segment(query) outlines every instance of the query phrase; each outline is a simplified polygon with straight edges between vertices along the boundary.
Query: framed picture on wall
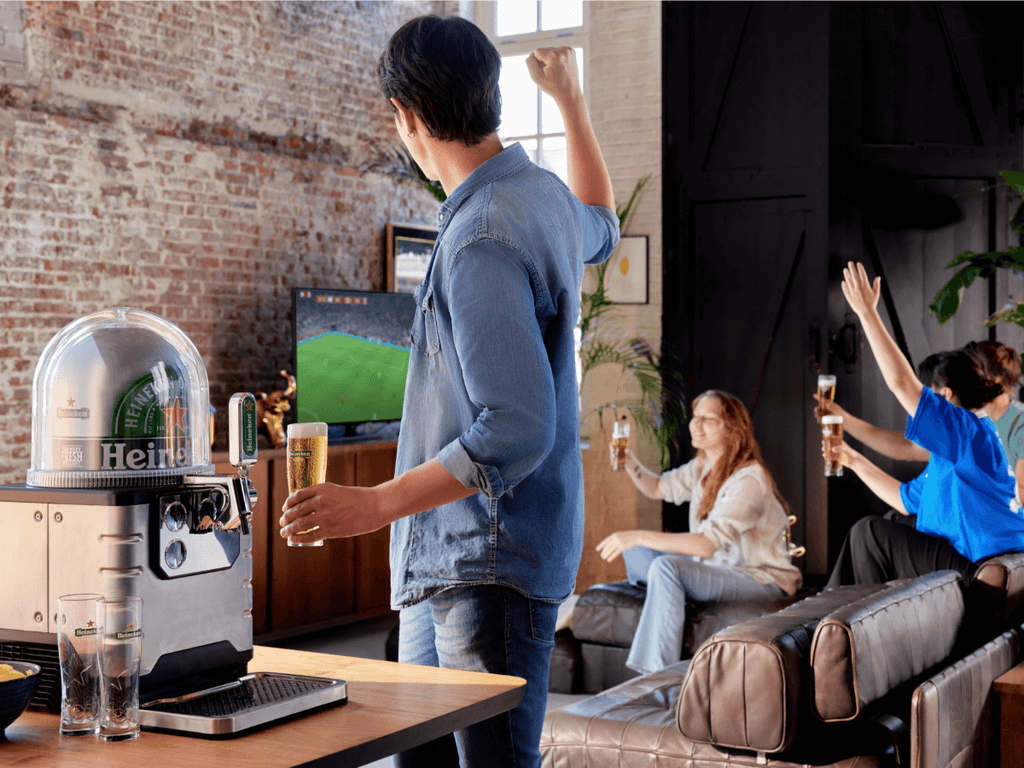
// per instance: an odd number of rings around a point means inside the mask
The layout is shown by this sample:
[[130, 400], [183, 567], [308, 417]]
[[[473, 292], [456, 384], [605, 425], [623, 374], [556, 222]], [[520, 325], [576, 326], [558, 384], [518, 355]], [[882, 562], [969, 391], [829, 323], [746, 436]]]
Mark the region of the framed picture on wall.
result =
[[609, 265], [605, 272], [605, 295], [610, 302], [626, 304], [647, 304], [649, 300], [648, 293], [648, 235], [623, 236], [610, 259]]
[[424, 278], [437, 235], [437, 229], [424, 226], [388, 223], [386, 227], [385, 290], [400, 293], [414, 293]]

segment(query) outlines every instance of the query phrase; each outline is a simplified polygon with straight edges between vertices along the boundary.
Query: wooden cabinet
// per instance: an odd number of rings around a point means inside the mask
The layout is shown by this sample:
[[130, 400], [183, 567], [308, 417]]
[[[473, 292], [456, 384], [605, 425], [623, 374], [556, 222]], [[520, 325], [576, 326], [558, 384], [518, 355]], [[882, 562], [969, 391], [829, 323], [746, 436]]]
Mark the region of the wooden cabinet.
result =
[[[336, 625], [354, 619], [386, 612], [389, 608], [389, 527], [355, 538], [329, 540], [321, 547], [289, 547], [278, 534], [278, 521], [282, 505], [288, 494], [285, 449], [262, 450], [250, 474], [259, 497], [253, 516], [253, 608], [254, 634], [258, 640]], [[393, 478], [397, 446], [394, 442], [382, 443], [338, 446], [329, 447], [327, 476], [329, 481], [341, 485], [372, 486]], [[228, 462], [226, 454], [216, 454], [214, 460], [218, 473], [230, 473], [235, 470]]]

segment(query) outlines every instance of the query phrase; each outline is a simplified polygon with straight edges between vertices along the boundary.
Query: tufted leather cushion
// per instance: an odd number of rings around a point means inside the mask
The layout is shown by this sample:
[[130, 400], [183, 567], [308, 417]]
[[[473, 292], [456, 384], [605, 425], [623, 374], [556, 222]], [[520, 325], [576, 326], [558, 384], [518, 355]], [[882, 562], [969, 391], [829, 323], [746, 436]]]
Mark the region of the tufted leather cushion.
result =
[[789, 749], [796, 739], [799, 706], [813, 633], [822, 619], [841, 606], [887, 589], [892, 585], [860, 585], [843, 587], [815, 595], [772, 614], [726, 628], [709, 639], [693, 657], [680, 693], [677, 720], [680, 731], [694, 741], [729, 748], [775, 753]]
[[646, 593], [645, 588], [633, 585], [626, 581], [591, 586], [582, 593], [573, 608], [572, 617], [572, 630], [575, 637], [578, 641], [628, 648], [635, 634]]
[[990, 766], [992, 748], [997, 740], [994, 731], [994, 704], [993, 681], [1020, 661], [1022, 654], [1021, 635], [1017, 630], [1005, 633], [921, 684], [913, 693], [911, 705], [911, 737], [910, 768], [950, 768], [964, 766]]
[[851, 720], [859, 716], [867, 706], [900, 685], [940, 663], [952, 653], [963, 622], [964, 602], [960, 575], [953, 571], [939, 571], [838, 608], [823, 619], [815, 630], [811, 650], [811, 706], [815, 716], [827, 722]]
[[633, 679], [600, 694], [548, 713], [544, 721], [540, 745], [544, 768], [718, 768], [768, 766], [772, 768], [806, 768], [809, 764], [839, 768], [877, 768], [886, 765], [876, 745], [861, 743], [835, 743], [835, 749], [813, 750], [811, 755], [783, 755], [767, 760], [752, 752], [727, 752], [709, 744], [694, 743], [676, 728], [677, 697], [689, 664], [688, 660], [676, 663], [661, 671]]
[[1024, 603], [1024, 553], [1011, 553], [996, 556], [981, 562], [973, 577], [971, 590], [982, 590], [991, 602], [995, 618], [1004, 624], [1018, 617]]

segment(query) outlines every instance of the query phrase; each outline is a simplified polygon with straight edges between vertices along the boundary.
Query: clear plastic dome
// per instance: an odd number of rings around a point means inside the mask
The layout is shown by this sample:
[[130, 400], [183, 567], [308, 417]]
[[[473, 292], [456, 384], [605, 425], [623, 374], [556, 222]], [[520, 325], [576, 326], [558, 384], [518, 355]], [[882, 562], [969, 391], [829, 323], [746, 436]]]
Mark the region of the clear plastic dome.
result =
[[210, 449], [208, 377], [195, 344], [175, 325], [148, 311], [119, 307], [96, 312], [68, 324], [46, 345], [35, 370], [32, 398], [32, 462], [26, 478], [29, 485], [62, 488], [123, 488], [169, 484], [188, 474], [213, 474]]

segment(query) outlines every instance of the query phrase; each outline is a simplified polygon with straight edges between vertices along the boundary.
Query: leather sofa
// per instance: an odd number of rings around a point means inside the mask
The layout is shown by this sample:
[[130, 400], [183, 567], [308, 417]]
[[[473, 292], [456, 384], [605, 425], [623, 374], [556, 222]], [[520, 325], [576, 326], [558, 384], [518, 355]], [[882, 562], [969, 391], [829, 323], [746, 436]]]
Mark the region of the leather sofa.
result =
[[774, 612], [723, 628], [700, 644], [693, 656], [657, 673], [629, 679], [595, 696], [547, 714], [541, 744], [544, 765], [553, 768], [645, 766], [861, 766], [911, 765], [920, 768], [992, 765], [997, 742], [992, 737], [992, 681], [1024, 657], [1020, 624], [1024, 582], [1024, 554], [1002, 556], [986, 562], [967, 586], [956, 572], [946, 571], [884, 585], [846, 587], [813, 595]]
[[[562, 693], [596, 693], [634, 677], [638, 674], [624, 665], [638, 624], [645, 597], [646, 590], [627, 581], [594, 585], [582, 593], [573, 608], [571, 630], [556, 639], [556, 647], [552, 660], [549, 690]], [[729, 603], [688, 603], [687, 607], [682, 658], [690, 658], [700, 645], [711, 636], [725, 627], [777, 611], [812, 594], [814, 590], [804, 590], [792, 596], [769, 600], [745, 601]]]

